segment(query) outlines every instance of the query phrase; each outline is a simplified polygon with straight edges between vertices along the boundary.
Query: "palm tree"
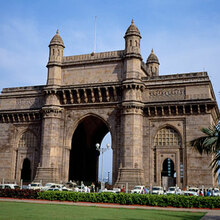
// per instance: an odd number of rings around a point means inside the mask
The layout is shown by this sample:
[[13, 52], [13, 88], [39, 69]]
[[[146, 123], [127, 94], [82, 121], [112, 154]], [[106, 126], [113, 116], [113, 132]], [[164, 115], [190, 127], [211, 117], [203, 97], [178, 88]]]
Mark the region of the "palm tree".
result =
[[201, 131], [206, 135], [201, 137], [200, 137], [191, 141], [190, 143], [192, 147], [198, 151], [201, 155], [204, 153], [210, 155], [210, 154], [214, 156], [213, 160], [212, 160], [210, 165], [212, 168], [214, 172], [214, 174], [218, 173], [219, 178], [220, 177], [220, 173], [217, 171], [220, 171], [220, 124], [216, 125], [218, 126], [214, 126], [209, 128], [202, 128]]

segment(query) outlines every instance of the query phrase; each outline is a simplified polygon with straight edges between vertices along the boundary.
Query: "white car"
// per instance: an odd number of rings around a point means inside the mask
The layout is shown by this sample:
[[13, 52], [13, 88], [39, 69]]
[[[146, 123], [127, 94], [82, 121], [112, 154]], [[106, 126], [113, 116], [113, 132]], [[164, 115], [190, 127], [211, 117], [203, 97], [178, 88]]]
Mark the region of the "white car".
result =
[[135, 186], [133, 190], [131, 190], [131, 193], [142, 194], [143, 194], [144, 190], [144, 187], [146, 187], [141, 185], [139, 186]]
[[164, 191], [162, 187], [160, 186], [153, 186], [152, 189], [151, 194], [159, 195], [163, 195], [164, 193]]
[[105, 188], [106, 189], [102, 190], [100, 188], [99, 193], [103, 192], [116, 193], [118, 193], [113, 189], [114, 190], [109, 190]]
[[17, 184], [0, 184], [0, 189], [20, 189], [20, 185], [19, 187]]
[[199, 194], [199, 188], [195, 187], [191, 187], [187, 190], [192, 193], [193, 193], [193, 194], [198, 196]]
[[181, 193], [181, 189], [180, 191], [179, 187], [169, 187], [167, 192], [164, 194], [169, 195], [175, 194], [180, 195]]
[[48, 185], [50, 184], [46, 185], [50, 187], [48, 187], [43, 189], [42, 187], [43, 192], [44, 191], [72, 191], [72, 189], [70, 189], [61, 184], [54, 184], [50, 185], [50, 186]]
[[220, 190], [218, 188], [214, 188], [213, 192], [213, 196], [220, 196]]
[[89, 187], [82, 185], [83, 186], [78, 186], [74, 188], [74, 191], [77, 192], [84, 192], [89, 193], [90, 191]]
[[46, 185], [45, 183], [45, 186], [41, 188], [41, 191], [48, 191], [49, 188], [50, 190], [51, 191], [55, 191], [52, 189], [58, 189], [60, 192], [63, 186], [62, 184], [51, 183], [47, 183]]
[[34, 183], [34, 182], [30, 184], [28, 188], [29, 189], [35, 190], [39, 190], [43, 187], [41, 183]]
[[190, 190], [186, 191], [182, 191], [181, 194], [181, 195], [188, 196], [198, 196], [198, 193], [194, 191], [188, 191]]

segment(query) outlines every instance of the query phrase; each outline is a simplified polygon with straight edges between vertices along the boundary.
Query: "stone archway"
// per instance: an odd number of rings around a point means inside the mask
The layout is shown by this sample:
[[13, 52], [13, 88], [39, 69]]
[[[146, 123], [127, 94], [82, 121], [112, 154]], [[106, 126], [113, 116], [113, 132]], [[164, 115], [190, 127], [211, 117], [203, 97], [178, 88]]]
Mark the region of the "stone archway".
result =
[[[157, 132], [154, 138], [154, 146], [155, 144], [154, 153], [154, 175], [155, 183], [162, 186], [166, 189], [170, 186], [173, 186], [177, 184], [180, 188], [182, 183], [181, 181], [180, 174], [180, 166], [183, 162], [182, 146], [182, 142], [181, 137], [177, 129], [169, 125], [168, 125], [161, 127]], [[174, 176], [174, 172], [176, 176], [175, 178]]]
[[16, 165], [15, 169], [16, 175], [16, 181], [20, 181], [21, 179], [25, 182], [27, 183], [32, 181], [35, 177], [38, 161], [39, 163], [39, 152], [38, 141], [36, 135], [30, 130], [25, 130], [20, 136], [18, 142], [18, 146], [16, 152]]
[[69, 175], [68, 179], [71, 180], [89, 182], [98, 182], [98, 163], [99, 153], [96, 149], [96, 143], [100, 143], [104, 137], [109, 131], [107, 124], [102, 119], [98, 117], [93, 115], [89, 115], [84, 118], [79, 122], [77, 127], [72, 137], [72, 143], [70, 152], [69, 163]]

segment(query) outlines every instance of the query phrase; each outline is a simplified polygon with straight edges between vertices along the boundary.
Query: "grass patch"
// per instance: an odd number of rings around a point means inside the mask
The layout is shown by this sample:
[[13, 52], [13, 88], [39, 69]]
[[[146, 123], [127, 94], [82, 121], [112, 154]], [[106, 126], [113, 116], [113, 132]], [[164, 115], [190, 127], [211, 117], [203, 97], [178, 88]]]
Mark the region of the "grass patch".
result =
[[62, 204], [58, 205], [54, 204], [39, 204], [16, 202], [0, 202], [0, 219], [9, 220], [31, 219], [32, 220], [38, 219], [43, 220], [47, 219], [49, 220], [53, 219], [54, 220], [62, 219], [69, 220], [67, 219], [86, 220], [113, 220], [117, 219], [122, 220], [139, 220], [156, 219], [154, 220], [161, 219], [165, 220], [180, 219], [188, 219], [195, 220], [200, 219], [206, 214], [201, 212], [184, 212], [152, 210], [135, 209], [115, 208], [86, 207], [82, 206], [66, 205]]

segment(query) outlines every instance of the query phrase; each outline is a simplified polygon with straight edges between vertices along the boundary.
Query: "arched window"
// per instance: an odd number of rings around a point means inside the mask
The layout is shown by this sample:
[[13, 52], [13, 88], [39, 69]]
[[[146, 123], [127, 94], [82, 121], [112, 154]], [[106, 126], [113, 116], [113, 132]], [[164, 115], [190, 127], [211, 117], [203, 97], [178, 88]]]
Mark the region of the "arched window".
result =
[[168, 127], [165, 127], [159, 130], [156, 135], [154, 140], [154, 144], [159, 146], [164, 145], [181, 145], [181, 139], [178, 133], [177, 132], [177, 131], [172, 128], [167, 126]]
[[21, 137], [19, 141], [18, 147], [21, 148], [35, 148], [37, 145], [37, 141], [36, 137], [32, 132], [28, 131], [24, 133]]

